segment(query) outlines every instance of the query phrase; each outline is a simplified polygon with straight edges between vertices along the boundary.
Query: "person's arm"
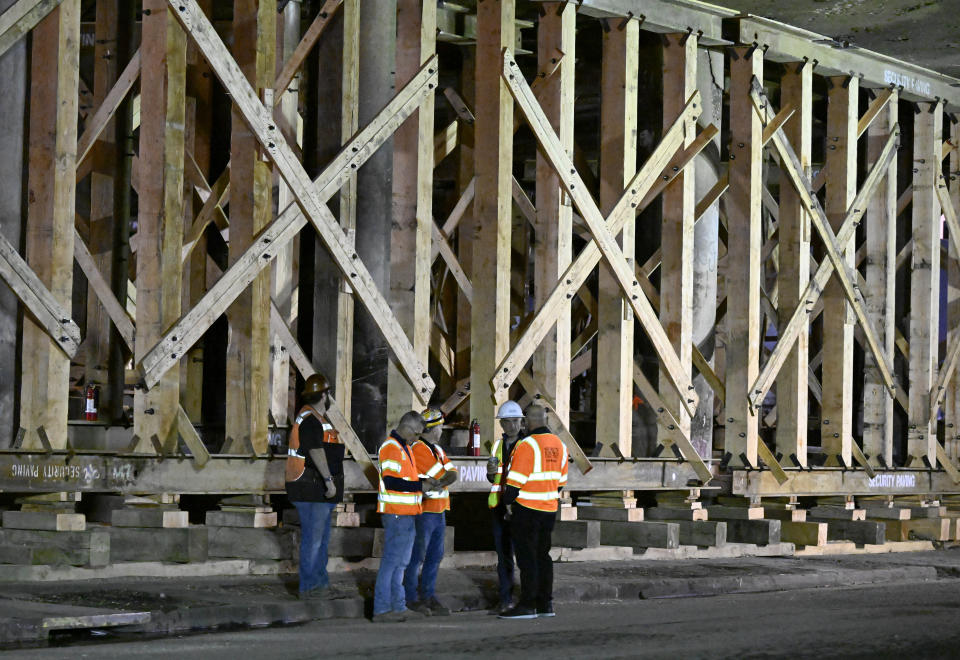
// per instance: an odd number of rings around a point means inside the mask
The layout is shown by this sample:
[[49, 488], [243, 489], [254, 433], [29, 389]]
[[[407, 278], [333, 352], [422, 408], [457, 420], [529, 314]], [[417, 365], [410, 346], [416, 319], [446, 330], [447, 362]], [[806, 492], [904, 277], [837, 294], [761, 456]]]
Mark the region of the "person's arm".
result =
[[314, 448], [309, 450], [309, 454], [324, 481], [325, 491], [325, 495], [328, 499], [336, 494], [336, 486], [331, 474], [324, 449], [320, 448]]
[[458, 473], [455, 471], [447, 471], [438, 481], [439, 487], [444, 488], [448, 487], [457, 481], [458, 477]]
[[503, 494], [503, 501], [505, 505], [509, 505], [515, 502], [518, 496], [520, 491], [517, 487], [511, 485], [507, 485], [505, 490]]
[[398, 477], [388, 476], [382, 476], [383, 483], [387, 489], [402, 492], [422, 492], [422, 486], [421, 481], [408, 481]]

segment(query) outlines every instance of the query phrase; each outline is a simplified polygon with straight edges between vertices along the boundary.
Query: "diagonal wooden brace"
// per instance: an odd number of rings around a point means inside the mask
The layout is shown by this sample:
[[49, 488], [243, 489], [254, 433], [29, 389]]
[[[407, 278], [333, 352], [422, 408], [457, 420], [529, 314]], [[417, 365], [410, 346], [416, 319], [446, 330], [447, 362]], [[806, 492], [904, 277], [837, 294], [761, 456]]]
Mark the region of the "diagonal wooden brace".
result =
[[292, 205], [258, 235], [254, 243], [189, 312], [145, 356], [140, 366], [147, 387], [154, 385], [167, 370], [172, 367], [263, 268], [271, 262], [278, 248], [286, 244], [305, 225], [304, 214], [316, 229], [334, 261], [383, 334], [416, 395], [426, 404], [435, 386], [422, 363], [417, 358], [406, 334], [396, 323], [390, 308], [325, 203], [343, 183], [351, 171], [356, 170], [436, 86], [437, 70], [436, 57], [432, 58], [371, 124], [357, 135], [323, 172], [316, 183], [311, 181], [278, 130], [270, 109], [264, 107], [195, 0], [168, 0], [173, 13], [196, 44], [228, 92], [241, 115], [277, 168], [296, 199], [299, 210]]
[[[772, 141], [781, 157], [781, 165], [797, 192], [801, 202], [811, 217], [812, 221], [824, 244], [827, 257], [832, 264], [847, 299], [864, 333], [868, 346], [876, 361], [878, 370], [892, 397], [895, 391], [895, 382], [887, 359], [878, 340], [878, 334], [872, 321], [867, 314], [863, 297], [856, 283], [856, 272], [846, 264], [838, 241], [819, 201], [812, 193], [812, 187], [793, 149], [781, 128], [774, 133]], [[765, 122], [773, 118], [773, 112], [768, 99], [764, 98], [761, 83], [754, 78], [752, 82], [751, 95], [755, 110]], [[752, 406], [757, 404], [751, 399]]]
[[[379, 471], [336, 402], [331, 397], [329, 407], [326, 413], [327, 418], [342, 438], [347, 449], [356, 462], [360, 464], [367, 479], [375, 488], [379, 483]], [[271, 332], [276, 335], [287, 349], [293, 363], [304, 379], [308, 378], [316, 372], [312, 364], [288, 327], [276, 305], [271, 300], [271, 314], [270, 318]]]
[[536, 381], [533, 376], [524, 370], [520, 373], [518, 380], [525, 391], [535, 400], [542, 400], [546, 405], [552, 416], [551, 425], [556, 431], [557, 436], [562, 440], [567, 449], [570, 456], [584, 475], [593, 469], [593, 465], [564, 423], [554, 413], [556, 407], [555, 402]]
[[[801, 332], [806, 331], [811, 315], [833, 270], [832, 261], [824, 259], [809, 282], [801, 298], [801, 303], [794, 311], [788, 323], [780, 332], [780, 339], [753, 385], [748, 398], [754, 408], [758, 408], [766, 394], [772, 386], [794, 343]], [[855, 233], [856, 229], [866, 210], [867, 203], [895, 157], [899, 133], [898, 127], [889, 138], [875, 164], [853, 202], [837, 234], [837, 242], [846, 243]]]
[[757, 453], [760, 460], [767, 465], [778, 484], [782, 485], [789, 479], [785, 471], [764, 441], [760, 439], [757, 444], [758, 449]]
[[0, 14], [0, 56], [44, 19], [47, 15], [61, 4], [62, 0], [21, 0]]
[[960, 471], [947, 454], [943, 446], [939, 441], [935, 441], [935, 445], [937, 460], [955, 483], [960, 484]]
[[64, 309], [26, 262], [6, 239], [0, 234], [0, 276], [52, 340], [67, 356], [72, 358], [78, 350], [80, 342], [80, 329], [70, 317], [68, 311]]
[[509, 386], [544, 336], [553, 326], [562, 305], [573, 296], [603, 256], [617, 279], [627, 300], [643, 325], [663, 363], [664, 368], [690, 415], [694, 414], [698, 399], [690, 379], [689, 366], [683, 366], [614, 237], [653, 184], [663, 168], [682, 142], [686, 123], [700, 114], [698, 92], [692, 96], [684, 110], [635, 178], [608, 218], [604, 219], [573, 164], [560, 145], [555, 133], [533, 96], [509, 50], [505, 48], [502, 75], [538, 140], [545, 156], [559, 175], [560, 183], [580, 211], [594, 238], [568, 269], [518, 343], [502, 363], [492, 381], [495, 391]]

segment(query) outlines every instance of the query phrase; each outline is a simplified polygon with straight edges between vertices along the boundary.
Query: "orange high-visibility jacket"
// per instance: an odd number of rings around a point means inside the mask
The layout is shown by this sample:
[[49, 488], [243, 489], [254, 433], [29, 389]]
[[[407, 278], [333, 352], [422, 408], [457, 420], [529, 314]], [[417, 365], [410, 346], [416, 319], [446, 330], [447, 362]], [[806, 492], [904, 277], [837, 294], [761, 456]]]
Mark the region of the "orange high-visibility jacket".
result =
[[[429, 478], [440, 479], [449, 472], [456, 472], [457, 470], [439, 445], [427, 442], [421, 439], [415, 442], [411, 447], [415, 464], [421, 479]], [[450, 501], [448, 488], [442, 488], [438, 490], [423, 492], [422, 511], [432, 513], [441, 513], [450, 509]]]
[[380, 446], [379, 453], [380, 474], [378, 500], [378, 512], [382, 513], [404, 515], [417, 515], [421, 513], [422, 492], [406, 492], [387, 489], [383, 481], [383, 477], [393, 477], [412, 482], [419, 482], [419, 474], [409, 449], [396, 439], [389, 436]]
[[513, 450], [506, 484], [519, 489], [516, 503], [531, 509], [548, 512], [554, 512], [558, 510], [559, 489], [566, 484], [568, 471], [568, 454], [566, 448], [558, 437], [550, 433], [536, 433], [521, 439]]
[[293, 425], [288, 444], [288, 450], [285, 468], [285, 478], [287, 482], [294, 482], [304, 474], [307, 456], [300, 452], [300, 425], [309, 415], [318, 419], [323, 427], [323, 443], [342, 444], [338, 434], [326, 419], [310, 406], [306, 405], [299, 412]]

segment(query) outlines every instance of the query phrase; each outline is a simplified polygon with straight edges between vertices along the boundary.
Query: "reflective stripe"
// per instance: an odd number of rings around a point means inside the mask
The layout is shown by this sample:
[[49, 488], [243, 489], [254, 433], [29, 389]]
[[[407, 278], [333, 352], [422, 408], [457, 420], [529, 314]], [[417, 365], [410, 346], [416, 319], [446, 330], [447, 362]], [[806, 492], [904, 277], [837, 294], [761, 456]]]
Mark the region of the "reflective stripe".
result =
[[322, 424], [324, 432], [334, 431], [334, 427], [330, 424], [326, 423]]
[[443, 470], [443, 466], [437, 462], [426, 474], [426, 476], [432, 478]]
[[304, 459], [306, 458], [302, 455], [298, 453], [297, 449], [289, 448], [288, 449], [288, 456], [293, 457]]
[[390, 460], [381, 461], [381, 472], [388, 470], [391, 470], [398, 473], [402, 472], [402, 467], [401, 463], [396, 461]]
[[493, 493], [497, 493], [501, 492], [501, 485], [497, 483], [498, 484], [493, 484], [491, 489], [490, 492]]
[[434, 499], [443, 499], [448, 497], [448, 494], [444, 491], [426, 491], [422, 494], [425, 498]]
[[561, 472], [542, 472], [540, 473], [536, 473], [529, 476], [529, 481], [540, 481], [561, 480]]
[[545, 501], [554, 500], [559, 497], [558, 491], [538, 492], [532, 492], [524, 490], [521, 490], [518, 495], [517, 500], [526, 499], [526, 500]]
[[507, 482], [513, 481], [518, 483], [522, 485], [528, 481], [526, 480], [533, 478], [518, 472], [512, 470], [507, 476]]
[[381, 502], [400, 504], [419, 504], [422, 498], [420, 493], [399, 493], [395, 491], [386, 491], [379, 494]]

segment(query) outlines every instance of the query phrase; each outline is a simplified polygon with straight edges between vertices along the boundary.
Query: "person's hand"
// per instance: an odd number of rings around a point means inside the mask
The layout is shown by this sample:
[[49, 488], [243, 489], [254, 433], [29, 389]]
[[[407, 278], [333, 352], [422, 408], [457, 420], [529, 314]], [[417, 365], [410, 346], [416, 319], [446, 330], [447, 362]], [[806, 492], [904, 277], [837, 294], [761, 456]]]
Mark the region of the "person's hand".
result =
[[428, 477], [423, 480], [423, 489], [426, 491], [433, 491], [438, 490], [442, 487], [439, 481], [430, 477]]
[[325, 497], [329, 499], [329, 498], [333, 498], [336, 494], [337, 490], [335, 482], [332, 480], [325, 480]]
[[487, 470], [488, 474], [495, 474], [499, 468], [499, 459], [495, 455], [489, 457], [487, 461]]

